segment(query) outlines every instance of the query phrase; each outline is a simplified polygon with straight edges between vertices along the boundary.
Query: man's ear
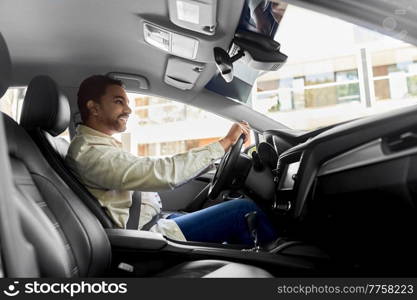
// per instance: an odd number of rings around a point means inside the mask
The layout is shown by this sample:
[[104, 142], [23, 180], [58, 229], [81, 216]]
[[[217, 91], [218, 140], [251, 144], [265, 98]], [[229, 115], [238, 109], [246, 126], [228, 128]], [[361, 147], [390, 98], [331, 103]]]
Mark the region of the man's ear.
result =
[[88, 100], [86, 104], [86, 106], [88, 110], [90, 115], [97, 116], [98, 114], [98, 110], [97, 103], [93, 100]]

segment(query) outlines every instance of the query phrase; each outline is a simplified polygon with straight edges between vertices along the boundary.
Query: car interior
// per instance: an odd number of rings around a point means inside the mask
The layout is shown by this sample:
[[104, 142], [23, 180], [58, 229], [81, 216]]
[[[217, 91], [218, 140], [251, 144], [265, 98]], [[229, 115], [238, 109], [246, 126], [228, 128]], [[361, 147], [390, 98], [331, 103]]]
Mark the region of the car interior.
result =
[[[50, 0], [32, 1], [0, 0], [0, 98], [10, 87], [27, 86], [19, 121], [2, 112], [0, 119], [0, 234], [1, 273], [6, 277], [160, 277], [211, 278], [232, 277], [263, 278], [285, 276], [413, 276], [417, 274], [416, 218], [417, 174], [417, 105], [308, 131], [293, 130], [232, 99], [249, 96], [253, 84], [244, 76], [265, 71], [276, 71], [285, 64], [291, 53], [281, 53], [280, 44], [269, 36], [244, 29], [245, 11], [252, 1], [180, 0], [73, 1], [59, 2]], [[67, 167], [64, 160], [70, 143], [58, 135], [68, 129], [73, 136], [79, 117], [76, 93], [82, 80], [92, 74], [103, 74], [122, 81], [127, 91], [162, 96], [207, 110], [234, 121], [247, 120], [254, 131], [256, 146], [244, 150], [242, 137], [219, 162], [216, 171], [206, 173], [175, 190], [160, 192], [163, 198], [190, 199], [180, 209], [183, 214], [196, 211], [211, 204], [246, 196], [254, 200], [267, 214], [281, 236], [276, 240], [260, 246], [254, 237], [254, 245], [220, 244], [173, 240], [154, 232], [118, 228], [95, 198]], [[395, 4], [353, 1], [298, 1], [287, 1], [308, 9], [326, 13], [373, 30], [381, 30], [380, 15], [395, 8]], [[410, 34], [403, 38], [417, 45], [415, 9], [400, 21]], [[248, 230], [256, 232], [256, 220], [248, 218]], [[169, 211], [179, 210], [168, 206]]]

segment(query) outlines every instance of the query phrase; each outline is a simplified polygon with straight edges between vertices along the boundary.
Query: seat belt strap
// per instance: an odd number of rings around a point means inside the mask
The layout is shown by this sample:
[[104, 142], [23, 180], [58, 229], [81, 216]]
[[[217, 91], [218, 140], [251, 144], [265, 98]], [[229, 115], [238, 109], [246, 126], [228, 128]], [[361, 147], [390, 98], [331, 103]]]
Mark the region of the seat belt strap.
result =
[[137, 230], [139, 225], [139, 221], [141, 209], [141, 192], [139, 191], [135, 191], [132, 195], [132, 202], [131, 206], [129, 210], [129, 216], [128, 221], [126, 225], [126, 229], [132, 229]]
[[158, 222], [158, 220], [162, 218], [162, 214], [160, 213], [155, 215], [154, 215], [150, 221], [144, 225], [142, 227], [140, 230], [148, 231], [153, 226]]

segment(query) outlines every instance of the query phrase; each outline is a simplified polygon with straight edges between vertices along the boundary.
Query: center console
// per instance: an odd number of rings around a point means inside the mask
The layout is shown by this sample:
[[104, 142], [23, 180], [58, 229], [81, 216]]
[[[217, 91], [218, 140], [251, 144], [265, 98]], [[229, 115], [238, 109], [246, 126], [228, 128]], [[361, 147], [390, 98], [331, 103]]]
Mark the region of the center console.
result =
[[243, 263], [251, 265], [255, 265], [269, 270], [273, 273], [278, 272], [277, 274], [311, 274], [322, 269], [327, 265], [328, 257], [316, 247], [299, 242], [280, 239], [272, 243], [266, 248], [257, 251], [248, 246], [208, 243], [175, 241], [167, 238], [158, 233], [134, 230], [114, 229], [106, 229], [113, 251], [116, 261], [116, 267], [120, 268], [120, 264], [133, 266], [138, 265], [138, 261], [147, 257], [152, 257], [152, 254], [157, 255], [160, 264], [160, 260], [173, 261], [186, 261], [202, 259], [218, 259]]

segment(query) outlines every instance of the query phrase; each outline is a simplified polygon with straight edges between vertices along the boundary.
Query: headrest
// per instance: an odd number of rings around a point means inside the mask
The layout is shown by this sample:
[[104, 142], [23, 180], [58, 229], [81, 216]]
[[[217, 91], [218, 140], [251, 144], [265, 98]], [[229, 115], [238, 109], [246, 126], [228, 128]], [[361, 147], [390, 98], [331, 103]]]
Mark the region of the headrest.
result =
[[1, 33], [0, 34], [0, 98], [2, 97], [7, 90], [10, 84], [11, 78], [11, 61], [9, 53], [6, 42]]
[[37, 128], [41, 128], [54, 136], [56, 136], [63, 132], [69, 125], [70, 117], [70, 108], [67, 97], [59, 90], [58, 86], [54, 80], [47, 76], [42, 75], [34, 77], [29, 84], [24, 100], [22, 110], [20, 121], [20, 125], [29, 130]]

